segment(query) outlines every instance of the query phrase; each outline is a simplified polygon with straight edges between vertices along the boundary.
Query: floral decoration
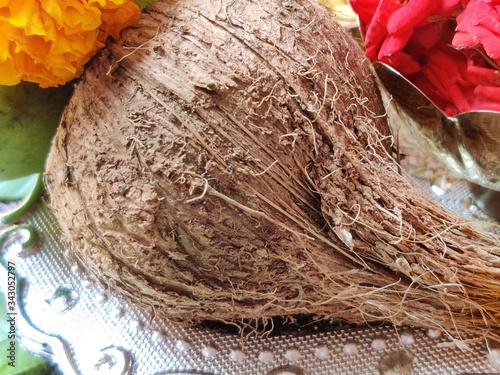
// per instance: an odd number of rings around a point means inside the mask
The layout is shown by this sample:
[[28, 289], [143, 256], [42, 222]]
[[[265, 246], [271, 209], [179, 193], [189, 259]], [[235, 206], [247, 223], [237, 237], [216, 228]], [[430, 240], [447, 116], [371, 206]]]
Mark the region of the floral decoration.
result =
[[437, 105], [448, 115], [475, 110], [487, 110], [500, 111], [500, 0], [351, 0], [351, 6], [358, 15], [366, 49], [365, 53], [373, 61], [379, 61], [389, 64], [412, 81]]
[[106, 39], [111, 36], [117, 38], [122, 29], [135, 23], [140, 17], [140, 8], [131, 0], [0, 0], [0, 85], [15, 85], [22, 81], [36, 82], [42, 87], [56, 86], [61, 85], [81, 75], [86, 64], [99, 48], [103, 47]]

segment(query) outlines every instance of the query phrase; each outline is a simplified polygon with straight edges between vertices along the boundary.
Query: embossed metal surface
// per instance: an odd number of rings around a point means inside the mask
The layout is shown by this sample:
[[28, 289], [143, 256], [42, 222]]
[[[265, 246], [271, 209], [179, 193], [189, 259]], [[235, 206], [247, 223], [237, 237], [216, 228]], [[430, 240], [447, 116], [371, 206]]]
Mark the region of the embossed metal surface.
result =
[[[312, 328], [261, 339], [249, 338], [243, 343], [239, 336], [207, 328], [186, 328], [157, 319], [148, 312], [141, 311], [132, 304], [110, 295], [80, 272], [77, 266], [68, 263], [58, 227], [46, 205], [42, 205], [23, 222], [34, 227], [39, 236], [38, 251], [25, 253], [22, 248], [23, 236], [7, 241], [2, 252], [2, 263], [9, 261], [15, 263], [18, 280], [18, 310], [24, 318], [18, 321], [18, 329], [23, 336], [22, 344], [58, 364], [63, 374], [142, 374], [267, 374], [271, 375], [314, 374], [481, 374], [500, 373], [500, 350], [484, 342], [471, 343], [466, 347], [460, 347], [440, 332], [407, 327], [396, 328], [389, 325], [373, 327], [340, 328], [318, 332]], [[457, 183], [444, 191], [435, 190], [443, 202], [463, 201], [467, 185]]]

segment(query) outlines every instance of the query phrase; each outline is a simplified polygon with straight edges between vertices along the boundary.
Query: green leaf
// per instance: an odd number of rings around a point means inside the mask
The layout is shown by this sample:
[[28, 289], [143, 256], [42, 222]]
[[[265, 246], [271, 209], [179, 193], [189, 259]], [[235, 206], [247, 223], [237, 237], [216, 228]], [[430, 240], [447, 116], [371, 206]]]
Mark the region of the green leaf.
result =
[[38, 178], [38, 174], [33, 174], [28, 176], [20, 178], [4, 181], [0, 181], [0, 201], [13, 201], [20, 200], [27, 196], [32, 190]]
[[74, 82], [58, 87], [42, 88], [31, 82], [22, 82], [13, 86], [0, 86], [0, 181], [23, 177], [33, 173], [39, 173], [43, 172], [51, 144], [63, 112], [73, 92]]
[[[0, 351], [1, 355], [0, 360], [0, 374], [5, 375], [47, 375], [52, 371], [51, 367], [43, 358], [35, 356], [22, 348], [17, 341], [12, 342], [8, 339], [4, 339], [3, 341], [0, 341]], [[15, 358], [14, 362], [10, 359], [8, 354], [11, 347], [15, 347], [15, 356], [11, 358]]]
[[156, 1], [157, 0], [134, 0], [134, 1], [139, 7], [142, 10], [148, 5]]

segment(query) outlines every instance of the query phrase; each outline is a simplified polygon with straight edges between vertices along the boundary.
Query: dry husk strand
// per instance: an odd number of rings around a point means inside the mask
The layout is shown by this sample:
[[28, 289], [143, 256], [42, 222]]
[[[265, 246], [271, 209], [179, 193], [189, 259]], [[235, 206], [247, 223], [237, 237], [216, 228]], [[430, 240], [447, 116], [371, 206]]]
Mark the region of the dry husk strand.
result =
[[124, 31], [120, 40], [112, 41], [86, 70], [63, 117], [47, 162], [46, 181], [54, 212], [70, 243], [74, 256], [106, 286], [166, 319], [192, 324], [213, 320], [239, 324], [307, 314], [332, 317], [355, 323], [389, 321], [397, 325], [410, 324], [441, 329], [459, 341], [473, 336], [499, 338], [500, 302], [500, 238], [477, 229], [415, 189], [407, 176], [400, 174], [391, 146], [392, 138], [372, 70], [359, 47], [322, 6], [308, 0], [249, 0], [177, 1], [159, 0], [146, 10], [140, 24]]

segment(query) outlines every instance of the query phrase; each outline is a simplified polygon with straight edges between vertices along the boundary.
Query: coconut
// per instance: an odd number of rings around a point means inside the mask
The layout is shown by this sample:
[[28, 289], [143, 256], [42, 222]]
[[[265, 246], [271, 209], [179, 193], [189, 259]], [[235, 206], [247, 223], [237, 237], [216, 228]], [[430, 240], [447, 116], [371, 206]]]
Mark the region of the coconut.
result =
[[242, 324], [304, 314], [359, 323], [389, 321], [397, 325], [409, 324], [442, 329], [460, 340], [470, 333], [498, 338], [500, 314], [500, 255], [498, 236], [481, 231], [418, 191], [398, 167], [391, 144], [393, 140], [371, 65], [357, 44], [323, 7], [311, 0], [250, 0], [176, 1], [160, 0], [147, 8], [139, 25], [125, 30], [119, 40], [112, 41], [86, 70], [64, 114], [48, 159], [45, 178], [53, 210], [74, 255], [79, 262], [106, 287], [165, 319], [191, 324], [214, 320]]

